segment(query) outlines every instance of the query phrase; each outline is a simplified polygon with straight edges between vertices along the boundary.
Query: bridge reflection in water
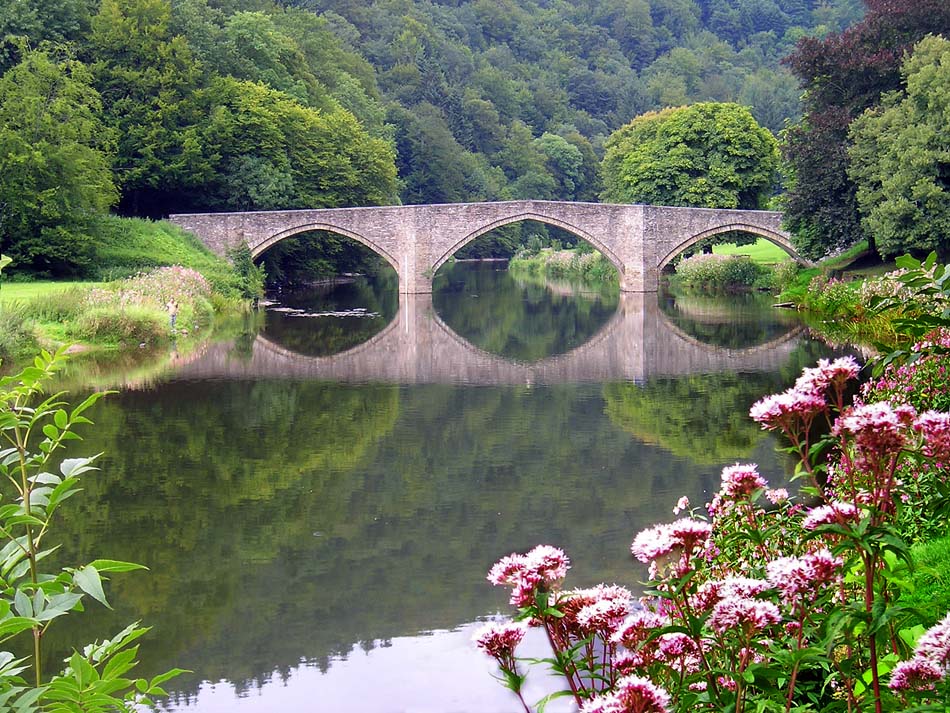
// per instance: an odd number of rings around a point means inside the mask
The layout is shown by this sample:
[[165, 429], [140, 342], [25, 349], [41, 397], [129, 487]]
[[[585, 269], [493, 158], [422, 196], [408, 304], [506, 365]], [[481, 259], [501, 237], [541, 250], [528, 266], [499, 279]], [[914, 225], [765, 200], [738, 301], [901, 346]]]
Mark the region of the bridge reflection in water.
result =
[[243, 379], [282, 378], [409, 384], [432, 383], [487, 385], [545, 384], [616, 381], [644, 382], [655, 377], [668, 377], [702, 373], [775, 371], [785, 364], [804, 336], [802, 327], [796, 327], [774, 340], [748, 348], [732, 349], [702, 343], [672, 324], [660, 310], [655, 293], [621, 293], [616, 313], [592, 339], [570, 352], [530, 363], [517, 362], [480, 350], [450, 329], [434, 311], [431, 294], [400, 294], [399, 312], [384, 330], [360, 345], [331, 356], [316, 357], [297, 354], [259, 335], [250, 349], [237, 350], [230, 342], [211, 346], [200, 358], [182, 366], [174, 376], [184, 379], [215, 378]]

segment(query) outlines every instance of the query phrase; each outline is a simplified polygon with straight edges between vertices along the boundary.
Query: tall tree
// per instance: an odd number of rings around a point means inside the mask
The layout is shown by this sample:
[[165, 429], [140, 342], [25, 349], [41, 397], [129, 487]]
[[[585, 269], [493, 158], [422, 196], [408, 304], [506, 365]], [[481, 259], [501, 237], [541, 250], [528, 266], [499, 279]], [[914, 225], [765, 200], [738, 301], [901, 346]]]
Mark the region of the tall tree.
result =
[[28, 52], [20, 63], [0, 77], [0, 250], [13, 258], [17, 269], [27, 269], [56, 276], [75, 273], [92, 260], [89, 220], [106, 212], [117, 198], [111, 172], [112, 135], [99, 119], [100, 97], [91, 84], [92, 77], [87, 67], [75, 60], [58, 60], [43, 52]]
[[950, 134], [946, 131], [950, 121], [950, 40], [931, 36], [921, 41], [903, 65], [906, 91], [887, 95], [880, 109], [870, 110], [852, 123], [849, 174], [857, 186], [857, 200], [863, 223], [869, 234], [875, 235], [879, 251], [886, 256], [907, 252], [928, 252], [935, 249], [943, 260], [950, 258]]
[[735, 104], [701, 103], [641, 115], [617, 131], [608, 139], [602, 169], [604, 184], [602, 199], [612, 202], [719, 208], [762, 208], [775, 185], [778, 160], [777, 142], [770, 132], [758, 125], [747, 108]]
[[848, 176], [848, 128], [851, 122], [866, 109], [877, 104], [882, 94], [900, 86], [900, 60], [913, 44], [929, 33], [950, 31], [950, 4], [943, 0], [865, 0], [868, 12], [864, 20], [843, 32], [822, 38], [803, 38], [787, 62], [805, 90], [805, 118], [785, 133], [783, 146], [790, 182], [786, 205], [786, 221], [796, 238], [797, 247], [808, 257], [819, 258], [830, 250], [850, 244], [865, 236], [860, 220], [855, 184]]

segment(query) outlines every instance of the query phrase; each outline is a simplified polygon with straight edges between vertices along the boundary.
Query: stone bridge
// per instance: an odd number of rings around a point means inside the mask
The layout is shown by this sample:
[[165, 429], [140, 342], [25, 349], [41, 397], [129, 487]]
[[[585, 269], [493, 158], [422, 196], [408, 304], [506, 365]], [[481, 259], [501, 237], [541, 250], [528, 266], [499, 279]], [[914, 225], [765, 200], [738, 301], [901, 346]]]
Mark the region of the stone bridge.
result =
[[307, 231], [324, 230], [344, 235], [363, 244], [382, 256], [395, 269], [402, 294], [431, 293], [433, 275], [445, 261], [467, 244], [494, 228], [526, 219], [562, 228], [594, 245], [619, 270], [621, 291], [654, 292], [658, 290], [659, 273], [674, 257], [704, 238], [730, 231], [741, 231], [764, 237], [801, 261], [782, 226], [780, 212], [525, 200], [504, 202], [391, 206], [279, 211], [171, 215], [168, 220], [198, 236], [213, 251], [223, 256], [230, 248], [246, 242], [255, 258], [277, 242]]
[[660, 310], [655, 294], [622, 293], [616, 313], [594, 337], [570, 352], [530, 363], [517, 362], [483, 351], [460, 337], [436, 315], [430, 294], [400, 295], [400, 307], [392, 322], [371, 339], [344, 352], [326, 357], [305, 356], [291, 351], [259, 335], [248, 354], [227, 343], [214, 344], [195, 360], [176, 368], [173, 378], [267, 379], [272, 378], [313, 379], [363, 383], [459, 383], [481, 385], [524, 385], [617, 381], [644, 382], [653, 378], [709, 373], [773, 371], [785, 365], [804, 336], [801, 327], [794, 327], [782, 336], [767, 343], [741, 349], [729, 349], [702, 343], [672, 324]]

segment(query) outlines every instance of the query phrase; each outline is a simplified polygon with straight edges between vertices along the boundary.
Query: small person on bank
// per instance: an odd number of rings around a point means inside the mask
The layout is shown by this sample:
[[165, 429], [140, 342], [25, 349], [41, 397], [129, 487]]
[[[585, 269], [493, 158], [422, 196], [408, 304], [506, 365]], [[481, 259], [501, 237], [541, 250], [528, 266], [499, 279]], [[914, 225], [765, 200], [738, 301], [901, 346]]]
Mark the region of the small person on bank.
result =
[[166, 306], [169, 316], [171, 329], [174, 331], [178, 312], [178, 305], [174, 299], [170, 299]]

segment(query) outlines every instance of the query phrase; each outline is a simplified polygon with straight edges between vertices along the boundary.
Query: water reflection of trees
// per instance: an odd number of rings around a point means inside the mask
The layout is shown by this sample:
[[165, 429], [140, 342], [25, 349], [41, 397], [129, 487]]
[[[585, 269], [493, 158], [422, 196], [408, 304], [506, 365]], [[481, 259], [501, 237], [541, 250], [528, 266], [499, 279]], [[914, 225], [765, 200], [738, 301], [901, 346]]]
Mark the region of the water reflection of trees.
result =
[[438, 627], [452, 627], [504, 605], [504, 595], [483, 581], [486, 569], [497, 556], [544, 541], [565, 545], [575, 560], [575, 582], [591, 584], [604, 578], [633, 584], [642, 576], [624, 554], [633, 532], [660, 517], [681, 492], [699, 502], [716, 480], [718, 467], [698, 467], [629, 438], [605, 418], [597, 387], [536, 389], [429, 387], [411, 389], [303, 383], [237, 383], [172, 384], [156, 392], [121, 394], [97, 410], [98, 431], [84, 443], [83, 451], [105, 450], [102, 473], [90, 479], [69, 517], [65, 557], [82, 559], [93, 553], [147, 563], [151, 573], [118, 577], [111, 587], [117, 611], [82, 615], [72, 630], [53, 628], [53, 647], [88, 639], [142, 617], [157, 633], [143, 649], [144, 665], [154, 671], [175, 663], [197, 671], [190, 681], [226, 679], [248, 687], [306, 661], [325, 667], [354, 646]]
[[672, 292], [667, 290], [660, 294], [661, 311], [670, 322], [698, 341], [714, 346], [735, 349], [749, 348], [767, 343], [786, 334], [801, 323], [796, 313], [771, 307], [774, 297], [759, 293], [745, 293], [718, 295], [684, 292]]
[[568, 352], [586, 342], [604, 326], [616, 310], [619, 295], [616, 290], [603, 294], [566, 292], [550, 289], [544, 282], [535, 284], [515, 281], [500, 263], [457, 263], [440, 271], [434, 284], [433, 304], [442, 321], [467, 341], [484, 351], [522, 362], [533, 362], [551, 356]]
[[605, 384], [603, 390], [607, 414], [615, 424], [643, 442], [657, 445], [675, 455], [701, 463], [712, 463], [749, 458], [768, 436], [748, 417], [749, 407], [764, 395], [783, 390], [793, 381], [803, 367], [812, 365], [825, 352], [812, 342], [803, 342], [784, 366], [777, 372], [701, 374], [651, 380], [644, 384], [622, 383]]

